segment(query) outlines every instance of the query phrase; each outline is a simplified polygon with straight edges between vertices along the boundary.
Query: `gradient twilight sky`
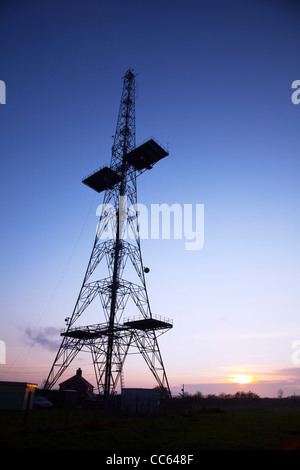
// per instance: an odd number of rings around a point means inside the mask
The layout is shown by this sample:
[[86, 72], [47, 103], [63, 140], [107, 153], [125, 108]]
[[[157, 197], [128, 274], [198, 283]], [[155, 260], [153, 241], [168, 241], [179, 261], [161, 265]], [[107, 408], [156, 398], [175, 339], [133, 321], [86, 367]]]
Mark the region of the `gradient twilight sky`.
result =
[[[228, 383], [228, 376], [241, 373], [256, 376], [256, 382], [242, 387], [264, 396], [276, 396], [280, 388], [285, 395], [300, 394], [300, 363], [292, 345], [300, 338], [299, 252], [300, 166], [300, 106], [292, 103], [292, 81], [299, 80], [300, 2], [289, 0], [127, 0], [56, 0], [40, 1], [2, 0], [0, 8], [0, 79], [6, 83], [6, 104], [0, 107], [1, 139], [1, 288], [0, 339], [6, 345], [6, 364], [0, 364], [0, 380], [30, 381], [40, 385], [47, 376], [60, 343], [59, 330], [65, 326], [64, 319], [72, 313], [91, 252], [97, 222], [96, 209], [103, 197], [81, 184], [82, 178], [110, 161], [112, 140], [115, 130], [124, 73], [131, 67], [137, 75], [138, 95], [136, 106], [137, 145], [152, 136], [169, 148], [170, 155], [138, 180], [138, 201], [149, 207], [153, 203], [205, 204], [205, 242], [202, 250], [185, 251], [185, 240], [142, 240], [144, 265], [151, 267], [146, 282], [153, 312], [173, 319], [174, 328], [160, 338], [160, 345], [171, 389], [176, 394], [184, 383], [187, 392], [219, 393], [239, 391], [242, 386]], [[125, 386], [155, 386], [146, 365], [129, 363], [125, 378]], [[77, 366], [82, 367], [84, 377], [94, 384], [91, 356], [87, 355], [71, 364], [63, 380], [75, 374]]]

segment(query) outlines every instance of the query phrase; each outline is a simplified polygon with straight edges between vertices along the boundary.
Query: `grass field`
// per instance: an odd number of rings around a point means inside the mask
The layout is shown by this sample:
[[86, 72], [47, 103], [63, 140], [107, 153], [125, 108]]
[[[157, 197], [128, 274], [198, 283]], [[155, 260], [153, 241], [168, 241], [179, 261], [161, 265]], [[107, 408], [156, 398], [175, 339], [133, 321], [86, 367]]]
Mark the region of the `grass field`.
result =
[[0, 449], [75, 450], [132, 451], [154, 451], [159, 452], [170, 451], [233, 450], [300, 450], [300, 407], [262, 407], [258, 406], [221, 410], [188, 410], [168, 416], [152, 418], [128, 417], [107, 417], [89, 410], [74, 409], [69, 412], [61, 409], [39, 410], [31, 410], [24, 424], [25, 412], [11, 411], [0, 411]]

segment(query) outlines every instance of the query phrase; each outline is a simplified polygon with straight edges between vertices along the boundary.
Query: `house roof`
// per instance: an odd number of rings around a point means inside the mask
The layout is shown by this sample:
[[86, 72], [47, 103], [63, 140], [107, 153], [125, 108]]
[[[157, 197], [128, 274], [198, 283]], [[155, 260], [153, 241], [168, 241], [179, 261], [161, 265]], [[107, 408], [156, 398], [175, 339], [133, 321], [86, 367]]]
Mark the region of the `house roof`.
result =
[[90, 389], [94, 389], [93, 385], [88, 382], [87, 380], [82, 377], [82, 372], [80, 368], [76, 371], [76, 375], [59, 384], [60, 388], [68, 389], [83, 390]]

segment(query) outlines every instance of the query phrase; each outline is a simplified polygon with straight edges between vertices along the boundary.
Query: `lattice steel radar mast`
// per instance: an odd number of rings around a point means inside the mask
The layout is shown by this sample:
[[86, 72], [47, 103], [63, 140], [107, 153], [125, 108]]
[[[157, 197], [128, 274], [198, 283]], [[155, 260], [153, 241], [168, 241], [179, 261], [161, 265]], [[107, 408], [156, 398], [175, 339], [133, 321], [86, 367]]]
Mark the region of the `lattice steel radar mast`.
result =
[[[145, 280], [145, 273], [148, 269], [143, 266], [140, 243], [137, 204], [136, 177], [150, 168], [161, 159], [167, 156], [168, 152], [152, 139], [136, 148], [135, 125], [135, 75], [130, 68], [123, 78], [123, 87], [110, 165], [102, 168], [83, 180], [83, 183], [99, 193], [104, 191], [104, 199], [94, 244], [81, 289], [71, 317], [66, 319], [68, 327], [61, 333], [62, 341], [45, 384], [45, 389], [51, 389], [79, 352], [86, 351], [91, 352], [99, 393], [107, 397], [115, 392], [118, 384], [123, 388], [123, 367], [127, 354], [134, 353], [141, 354], [156, 380], [158, 386], [169, 395], [170, 390], [157, 338], [172, 327], [172, 321], [152, 314], [148, 297]], [[77, 326], [79, 319], [98, 296], [100, 299], [104, 322], [85, 326]], [[130, 298], [139, 315], [125, 319], [123, 314]], [[98, 268], [104, 264], [106, 269], [106, 277], [93, 280]], [[132, 267], [136, 282], [130, 281], [127, 277], [125, 268], [129, 263]], [[128, 229], [133, 235], [128, 242]], [[106, 236], [109, 230], [112, 236]]]

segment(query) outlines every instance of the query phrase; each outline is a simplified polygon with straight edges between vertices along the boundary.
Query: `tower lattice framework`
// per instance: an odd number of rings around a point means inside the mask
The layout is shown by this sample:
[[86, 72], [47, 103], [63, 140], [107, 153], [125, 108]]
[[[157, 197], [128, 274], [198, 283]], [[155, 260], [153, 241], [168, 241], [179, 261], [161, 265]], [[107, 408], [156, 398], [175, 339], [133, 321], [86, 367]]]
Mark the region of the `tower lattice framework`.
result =
[[[152, 314], [146, 287], [145, 274], [148, 269], [143, 267], [139, 233], [136, 177], [150, 168], [161, 159], [167, 156], [168, 152], [152, 139], [136, 148], [135, 123], [135, 74], [129, 69], [123, 78], [123, 87], [110, 165], [102, 168], [83, 180], [85, 184], [99, 193], [104, 191], [104, 198], [93, 248], [81, 288], [71, 317], [66, 319], [68, 327], [61, 333], [62, 341], [45, 384], [46, 389], [51, 389], [80, 351], [87, 351], [91, 353], [99, 393], [107, 397], [116, 391], [117, 386], [124, 387], [123, 368], [127, 354], [134, 353], [141, 354], [156, 380], [158, 386], [170, 395], [170, 390], [157, 338], [173, 326], [171, 321]], [[78, 326], [78, 321], [96, 299], [100, 300], [103, 322], [85, 326]], [[124, 312], [130, 302], [139, 314], [125, 319]], [[127, 278], [126, 270], [129, 263], [135, 278], [133, 282]], [[97, 268], [105, 266], [106, 276], [98, 280]], [[129, 230], [131, 234], [130, 241], [128, 235]]]

